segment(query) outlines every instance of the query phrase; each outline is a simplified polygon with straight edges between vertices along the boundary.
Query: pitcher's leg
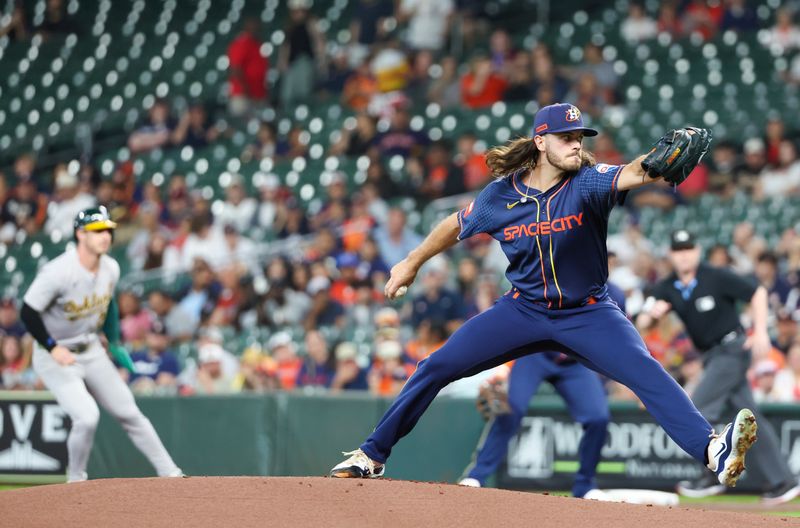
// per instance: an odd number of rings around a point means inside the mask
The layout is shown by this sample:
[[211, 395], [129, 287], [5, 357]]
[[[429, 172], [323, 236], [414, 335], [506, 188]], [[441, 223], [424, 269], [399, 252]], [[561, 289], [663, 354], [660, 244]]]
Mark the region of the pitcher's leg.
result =
[[583, 426], [583, 434], [579, 446], [579, 466], [572, 491], [574, 497], [583, 497], [589, 490], [597, 488], [596, 471], [601, 458], [601, 452], [606, 440], [608, 424], [610, 417], [605, 391], [597, 374], [578, 364], [562, 367], [562, 373], [554, 383], [556, 389], [566, 402], [572, 417]]
[[483, 486], [487, 478], [496, 472], [497, 468], [507, 453], [509, 442], [518, 431], [521, 421], [527, 410], [531, 397], [536, 393], [546, 371], [552, 367], [550, 360], [542, 354], [534, 354], [517, 359], [514, 363], [508, 381], [508, 402], [512, 412], [491, 418], [485, 426], [477, 447], [473, 460], [466, 469], [463, 476], [476, 479]]
[[44, 348], [34, 347], [33, 362], [34, 369], [58, 403], [70, 417], [72, 424], [67, 441], [68, 460], [67, 477], [69, 482], [86, 480], [87, 476], [86, 470], [100, 414], [96, 402], [89, 393], [83, 379], [83, 365], [79, 364], [68, 366], [59, 365]]
[[451, 382], [501, 364], [523, 353], [519, 347], [545, 338], [547, 330], [531, 317], [523, 315], [507, 298], [502, 298], [490, 309], [469, 320], [454, 333], [441, 348], [420, 363], [395, 400], [379, 422], [374, 431], [361, 446], [361, 450], [372, 460], [384, 463], [398, 440], [410, 432], [433, 399], [444, 386]]
[[106, 409], [120, 423], [135, 445], [146, 457], [154, 467], [158, 476], [176, 476], [180, 471], [165, 448], [149, 419], [141, 413], [128, 386], [123, 381], [108, 357], [104, 353], [93, 358], [91, 364], [87, 367], [86, 378], [86, 383], [102, 407]]
[[681, 448], [700, 462], [707, 463], [706, 449], [712, 429], [709, 423], [698, 411], [680, 386], [649, 353], [635, 328], [618, 309], [599, 307], [576, 315], [574, 319], [565, 320], [562, 326], [562, 335], [557, 340], [586, 358], [614, 379], [630, 388], [639, 397], [656, 421]]

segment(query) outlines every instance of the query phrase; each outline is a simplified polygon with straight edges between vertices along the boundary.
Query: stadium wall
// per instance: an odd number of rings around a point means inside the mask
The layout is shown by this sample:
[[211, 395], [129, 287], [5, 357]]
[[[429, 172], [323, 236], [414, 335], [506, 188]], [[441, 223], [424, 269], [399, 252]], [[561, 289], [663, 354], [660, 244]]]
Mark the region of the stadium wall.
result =
[[[140, 408], [149, 417], [178, 464], [190, 475], [241, 475], [304, 476], [325, 475], [343, 450], [356, 449], [392, 402], [360, 393], [333, 396], [320, 394], [276, 393], [205, 397], [138, 397]], [[676, 481], [699, 473], [701, 468], [671, 442], [645, 411], [631, 403], [612, 403], [612, 421], [599, 472], [600, 487], [671, 489]], [[399, 479], [456, 482], [469, 461], [484, 424], [470, 399], [438, 397], [412, 433], [397, 445], [389, 462], [387, 475]], [[537, 397], [522, 425], [520, 434], [512, 441], [507, 462], [498, 474], [497, 485], [520, 489], [568, 489], [577, 464], [577, 448], [582, 430], [568, 415], [562, 401], [554, 396]], [[67, 438], [56, 434], [62, 420], [54, 418], [52, 398], [45, 393], [0, 392], [0, 460], [10, 463], [15, 456], [24, 464], [32, 461], [31, 453], [38, 451], [65, 462], [65, 450], [56, 445]], [[116, 421], [103, 412], [89, 466], [91, 478], [136, 477], [153, 476], [153, 470]], [[800, 408], [792, 405], [764, 405], [764, 412], [776, 427], [781, 447], [793, 471], [800, 474]], [[21, 466], [15, 475], [4, 475], [4, 481], [35, 482], [60, 482], [53, 471], [25, 472]], [[755, 491], [746, 475], [736, 489]], [[758, 471], [751, 460], [751, 473]]]

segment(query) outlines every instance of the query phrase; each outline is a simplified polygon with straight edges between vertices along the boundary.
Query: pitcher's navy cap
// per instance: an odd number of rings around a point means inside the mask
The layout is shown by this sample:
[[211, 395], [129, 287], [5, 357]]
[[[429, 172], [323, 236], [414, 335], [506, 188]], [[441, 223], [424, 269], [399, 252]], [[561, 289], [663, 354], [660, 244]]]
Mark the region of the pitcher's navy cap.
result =
[[583, 131], [585, 136], [596, 136], [599, 131], [585, 126], [579, 109], [573, 105], [565, 103], [558, 103], [543, 107], [535, 114], [532, 136], [550, 133], [554, 133], [574, 131], [578, 130]]

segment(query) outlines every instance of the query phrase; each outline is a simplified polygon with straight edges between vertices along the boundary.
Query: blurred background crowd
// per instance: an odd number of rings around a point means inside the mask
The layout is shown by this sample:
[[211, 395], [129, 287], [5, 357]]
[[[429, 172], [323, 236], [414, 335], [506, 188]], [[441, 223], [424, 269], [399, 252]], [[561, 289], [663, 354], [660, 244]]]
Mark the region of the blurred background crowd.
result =
[[[387, 396], [396, 395], [419, 361], [436, 350], [463, 321], [488, 308], [504, 290], [505, 258], [490, 237], [477, 236], [427, 264], [404, 300], [388, 303], [381, 294], [390, 269], [420, 242], [435, 220], [468, 202], [491, 178], [483, 158], [486, 148], [528, 131], [536, 108], [555, 102], [572, 102], [604, 133], [584, 144], [602, 162], [618, 165], [644, 151], [665, 128], [690, 123], [712, 127], [717, 135], [712, 152], [681, 187], [649, 186], [632, 194], [615, 216], [608, 242], [610, 280], [625, 291], [629, 314], [637, 314], [651, 285], [669, 272], [665, 234], [671, 227], [689, 227], [702, 239], [707, 262], [752, 275], [769, 290], [774, 353], [751, 368], [752, 385], [761, 401], [800, 402], [800, 164], [795, 124], [783, 107], [796, 101], [800, 74], [800, 29], [795, 21], [800, 2], [700, 1], [580, 3], [566, 13], [553, 4], [544, 15], [530, 2], [511, 2], [540, 22], [521, 26], [502, 4], [459, 0], [387, 0], [235, 2], [209, 38], [196, 29], [209, 17], [210, 2], [200, 2], [190, 23], [175, 22], [176, 2], [148, 6], [137, 0], [125, 24], [143, 13], [147, 30], [129, 32], [141, 51], [151, 33], [175, 41], [145, 62], [157, 77], [152, 61], [177, 57], [184, 68], [162, 82], [137, 76], [132, 95], [110, 105], [143, 107], [122, 125], [70, 143], [66, 157], [37, 143], [29, 109], [22, 61], [32, 62], [30, 48], [78, 48], [85, 37], [107, 34], [78, 16], [89, 2], [49, 0], [7, 3], [0, 24], [0, 60], [16, 72], [0, 88], [2, 98], [23, 91], [0, 116], [13, 133], [0, 138], [0, 147], [24, 146], [0, 160], [0, 250], [4, 293], [0, 307], [0, 385], [6, 389], [41, 389], [30, 367], [31, 340], [18, 320], [19, 299], [39, 263], [61, 250], [71, 238], [75, 213], [100, 202], [119, 223], [113, 253], [125, 272], [119, 296], [123, 337], [139, 372], [127, 378], [135, 392], [186, 395], [278, 390], [360, 390]], [[668, 318], [642, 334], [651, 353], [690, 390], [702, 371], [702, 361], [676, 319]], [[77, 63], [89, 77], [62, 98], [92, 108], [95, 85], [102, 90], [136, 58], [130, 50], [109, 48], [100, 58], [94, 46], [85, 53], [112, 66], [104, 70]], [[213, 45], [221, 45], [209, 93], [177, 75]], [[450, 393], [474, 394], [476, 381], [451, 386]], [[624, 389], [608, 383], [612, 398], [634, 398]], [[118, 8], [103, 0], [91, 4], [103, 14]], [[743, 96], [754, 108], [736, 106]]]

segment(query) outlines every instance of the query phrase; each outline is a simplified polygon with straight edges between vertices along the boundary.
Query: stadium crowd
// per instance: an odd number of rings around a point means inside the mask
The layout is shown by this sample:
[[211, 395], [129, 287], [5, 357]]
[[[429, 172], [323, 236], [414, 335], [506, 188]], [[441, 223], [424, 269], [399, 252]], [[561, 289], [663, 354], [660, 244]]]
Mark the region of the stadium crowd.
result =
[[[599, 44], [587, 43], [579, 67], [557, 64], [544, 41], [526, 49], [516, 48], [508, 32], [482, 18], [476, 2], [440, 0], [359, 0], [346, 45], [328, 45], [307, 0], [289, 0], [290, 14], [275, 65], [261, 54], [266, 33], [256, 20], [247, 20], [229, 47], [229, 95], [226, 107], [211, 107], [197, 101], [175, 109], [171, 100], [156, 98], [145, 119], [127, 138], [132, 160], [118, 164], [107, 178], [90, 161], [39, 167], [33, 154], [20, 155], [7, 175], [0, 173], [0, 241], [13, 246], [20, 232], [70, 239], [74, 214], [97, 203], [106, 204], [120, 226], [114, 236], [132, 270], [156, 270], [189, 276], [182, 288], [118, 292], [124, 340], [139, 371], [128, 380], [137, 393], [216, 394], [247, 390], [367, 390], [377, 395], [395, 395], [419, 361], [436, 350], [464, 320], [488, 308], [501, 293], [505, 258], [487, 236], [474, 237], [446, 257], [429, 262], [404, 302], [388, 303], [381, 294], [390, 268], [422, 240], [423, 226], [411, 226], [399, 199], [410, 196], [420, 208], [438, 199], [480, 190], [491, 178], [482, 156], [487, 146], [472, 133], [433, 141], [425, 130], [410, 126], [412, 106], [434, 102], [443, 108], [486, 108], [500, 101], [571, 102], [597, 122], [618, 104], [625, 87]], [[800, 169], [795, 132], [776, 114], [760, 136], [719, 142], [687, 182], [676, 189], [652, 186], [631, 194], [625, 205], [625, 229], [609, 237], [609, 280], [624, 289], [631, 314], [640, 309], [650, 285], [670, 271], [665, 251], [644, 237], [637, 218], [643, 207], [671, 211], [710, 193], [726, 200], [743, 193], [755, 203], [800, 194]], [[301, 103], [337, 101], [356, 113], [328, 147], [328, 155], [369, 159], [365, 182], [351, 193], [353, 174], [333, 172], [319, 210], [305, 209], [279, 177], [268, 174], [252, 195], [241, 175], [232, 174], [223, 198], [211, 201], [178, 174], [162, 185], [135, 176], [132, 159], [154, 149], [201, 148], [240, 130], [250, 134], [240, 159], [292, 159], [308, 156], [308, 143], [299, 126], [279, 134], [274, 120], [258, 119], [270, 107], [279, 116]], [[800, 224], [783, 232], [775, 248], [758, 236], [751, 222], [737, 224], [730, 244], [706, 248], [707, 262], [752, 275], [770, 291], [774, 353], [751, 368], [752, 385], [761, 401], [800, 402]], [[723, 31], [758, 32], [764, 45], [800, 49], [800, 32], [789, 7], [780, 9], [773, 26], [764, 27], [744, 0], [715, 1], [663, 2], [655, 13], [634, 2], [619, 30], [627, 42], [644, 42], [666, 32], [678, 39], [693, 35], [709, 40]], [[18, 319], [18, 298], [5, 296], [0, 303], [0, 383], [4, 389], [41, 388], [30, 367], [31, 341]], [[652, 354], [690, 390], [703, 369], [700, 359], [676, 318], [667, 318], [643, 335]], [[305, 240], [302, 249], [261, 261], [258, 243], [247, 236], [255, 226], [270, 234], [270, 240]], [[21, 41], [46, 27], [30, 27], [21, 4], [0, 33]], [[605, 163], [625, 163], [624, 157], [608, 134], [585, 143]], [[255, 328], [267, 329], [266, 338], [237, 347], [225, 335], [238, 335]], [[402, 156], [407, 175], [403, 182], [392, 178], [386, 160]], [[800, 54], [786, 71], [785, 83], [800, 84]], [[622, 388], [609, 383], [613, 398], [631, 398]], [[186, 359], [176, 350], [188, 344], [197, 353]], [[461, 33], [457, 43], [448, 32], [456, 19]]]

